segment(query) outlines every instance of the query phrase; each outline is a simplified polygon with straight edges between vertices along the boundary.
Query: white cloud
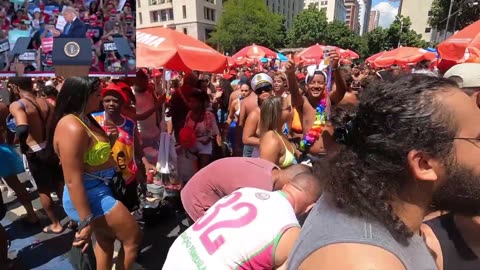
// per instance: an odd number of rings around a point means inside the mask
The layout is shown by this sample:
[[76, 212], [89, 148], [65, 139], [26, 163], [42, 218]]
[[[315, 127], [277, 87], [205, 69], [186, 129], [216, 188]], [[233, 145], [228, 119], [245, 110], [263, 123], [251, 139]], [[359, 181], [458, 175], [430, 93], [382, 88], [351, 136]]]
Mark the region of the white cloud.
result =
[[398, 7], [396, 7], [392, 6], [389, 2], [381, 2], [373, 7], [374, 10], [380, 11], [379, 26], [385, 28], [389, 27], [392, 22], [394, 21], [398, 11]]

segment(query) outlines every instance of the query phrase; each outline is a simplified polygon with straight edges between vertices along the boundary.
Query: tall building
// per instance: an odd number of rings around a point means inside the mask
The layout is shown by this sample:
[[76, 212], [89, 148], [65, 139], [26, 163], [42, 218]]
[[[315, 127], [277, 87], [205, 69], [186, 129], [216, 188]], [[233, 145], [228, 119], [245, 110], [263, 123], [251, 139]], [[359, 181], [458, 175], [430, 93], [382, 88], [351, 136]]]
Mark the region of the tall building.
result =
[[[137, 0], [137, 28], [142, 28], [159, 26], [168, 27], [203, 41], [208, 41], [223, 10], [223, 2], [226, 0]], [[303, 0], [264, 0], [270, 11], [283, 15], [286, 19], [285, 23], [287, 29], [291, 26], [294, 16], [303, 9]]]
[[372, 0], [361, 0], [359, 1], [363, 1], [365, 6], [365, 11], [363, 19], [363, 25], [362, 34], [366, 34], [369, 30], [370, 27], [369, 26], [372, 5]]
[[359, 8], [359, 23], [360, 29], [359, 34], [362, 35], [363, 35], [363, 29], [366, 27], [368, 27], [368, 25], [365, 25], [364, 22], [365, 14], [365, 10], [366, 6], [364, 1], [362, 0], [357, 0], [357, 1]]
[[372, 10], [370, 13], [370, 17], [369, 21], [368, 30], [369, 32], [372, 31], [379, 26], [380, 12], [375, 10]]
[[405, 17], [409, 17], [412, 24], [410, 28], [415, 31], [422, 36], [425, 41], [430, 42], [432, 38], [432, 31], [430, 26], [428, 22], [429, 16], [432, 6], [433, 0], [424, 0], [420, 1], [416, 0], [402, 0], [399, 10], [400, 15]]
[[302, 0], [265, 0], [266, 4], [270, 11], [271, 11], [278, 14], [283, 15], [286, 20], [285, 23], [286, 28], [288, 29], [291, 27], [293, 20], [294, 16], [298, 14], [301, 10], [303, 10], [304, 1]]
[[320, 10], [324, 10], [325, 11], [327, 16], [327, 20], [330, 22], [334, 20], [338, 20], [344, 22], [345, 22], [346, 14], [346, 8], [343, 0], [305, 0], [304, 4], [304, 8], [308, 8], [311, 4]]
[[202, 1], [188, 0], [175, 0], [175, 4], [170, 0], [137, 0], [137, 21], [136, 28], [142, 28], [160, 26], [168, 27], [184, 33], [203, 41], [205, 41], [209, 38], [222, 11], [222, 1], [216, 0], [206, 0]]
[[359, 5], [357, 1], [358, 0], [345, 0], [346, 14], [346, 18], [345, 22], [354, 33], [358, 34], [360, 33], [359, 14]]

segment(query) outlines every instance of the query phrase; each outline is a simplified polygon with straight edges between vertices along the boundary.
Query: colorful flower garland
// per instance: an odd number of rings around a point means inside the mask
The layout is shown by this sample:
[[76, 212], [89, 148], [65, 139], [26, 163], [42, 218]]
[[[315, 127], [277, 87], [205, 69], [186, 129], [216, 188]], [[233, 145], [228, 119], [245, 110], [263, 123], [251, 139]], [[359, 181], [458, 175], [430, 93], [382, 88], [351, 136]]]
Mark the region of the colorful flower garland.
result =
[[326, 111], [327, 103], [327, 95], [325, 91], [323, 96], [316, 107], [316, 110], [314, 123], [310, 130], [305, 134], [300, 144], [300, 151], [306, 151], [319, 139], [324, 127], [325, 127], [327, 120], [327, 109]]

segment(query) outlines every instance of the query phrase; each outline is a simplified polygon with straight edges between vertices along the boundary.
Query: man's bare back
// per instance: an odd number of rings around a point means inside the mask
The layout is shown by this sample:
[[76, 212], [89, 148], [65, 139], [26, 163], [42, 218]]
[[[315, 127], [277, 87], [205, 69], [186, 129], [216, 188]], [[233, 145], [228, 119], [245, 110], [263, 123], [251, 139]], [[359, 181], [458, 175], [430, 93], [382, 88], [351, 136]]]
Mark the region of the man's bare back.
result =
[[257, 108], [258, 108], [258, 96], [255, 94], [250, 94], [250, 95], [243, 100], [242, 99], [240, 113], [239, 126], [243, 127], [247, 118], [248, 114]]
[[[51, 121], [53, 116], [53, 108], [45, 99], [41, 98], [35, 98], [32, 96], [28, 96], [30, 97], [25, 97], [19, 100], [21, 102], [25, 105], [25, 109], [23, 109], [21, 104], [18, 101], [11, 104], [10, 107], [10, 111], [15, 118], [17, 125], [29, 125], [29, 132], [28, 137], [26, 141], [28, 146], [34, 146], [45, 142], [48, 138], [49, 130], [51, 125]], [[36, 104], [42, 115], [41, 117], [35, 106]], [[41, 120], [43, 116], [44, 121]]]

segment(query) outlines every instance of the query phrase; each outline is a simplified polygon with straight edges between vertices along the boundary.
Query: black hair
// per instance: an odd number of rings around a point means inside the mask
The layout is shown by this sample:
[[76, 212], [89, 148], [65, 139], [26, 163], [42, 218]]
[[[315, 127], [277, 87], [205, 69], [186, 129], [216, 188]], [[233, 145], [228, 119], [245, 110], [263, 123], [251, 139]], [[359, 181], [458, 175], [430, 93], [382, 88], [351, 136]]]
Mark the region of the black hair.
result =
[[24, 91], [31, 92], [33, 92], [33, 83], [31, 79], [32, 78], [26, 77], [11, 77], [13, 78], [9, 78], [8, 83], [12, 84], [18, 87]]
[[348, 115], [338, 114], [332, 122], [335, 126], [335, 137], [342, 145], [338, 153], [330, 157], [328, 174], [326, 190], [335, 195], [336, 205], [352, 215], [375, 219], [385, 226], [396, 240], [405, 245], [413, 234], [405, 224], [394, 212], [390, 203], [406, 182], [412, 180], [407, 158], [409, 152], [414, 149], [429, 154], [433, 157], [445, 162], [452, 156], [453, 141], [457, 128], [452, 113], [438, 98], [438, 94], [457, 88], [456, 84], [451, 80], [418, 74], [410, 74], [393, 81], [369, 85], [360, 95], [358, 109]]
[[[56, 126], [62, 117], [71, 114], [77, 115], [78, 116], [84, 114], [88, 101], [90, 95], [101, 88], [101, 84], [100, 79], [96, 78], [82, 77], [70, 77], [65, 80], [58, 95], [54, 113], [54, 119], [51, 127], [50, 138], [50, 145], [53, 145], [53, 137]], [[86, 118], [94, 125], [95, 125], [101, 129], [100, 125], [95, 120], [90, 114], [83, 116]]]
[[325, 83], [327, 79], [325, 72], [324, 72], [321, 70], [315, 70], [312, 76], [307, 75], [307, 79], [306, 82], [309, 83], [312, 81], [316, 74], [317, 75], [322, 75], [324, 77]]
[[429, 61], [427, 60], [423, 60], [419, 62], [415, 65], [416, 70], [417, 69], [428, 69], [429, 67]]
[[57, 97], [58, 93], [58, 91], [54, 86], [48, 85], [50, 86], [45, 86], [41, 87], [40, 92], [41, 92], [43, 96], [49, 97], [50, 96]]
[[189, 96], [189, 98], [192, 98], [197, 100], [201, 103], [205, 103], [209, 101], [210, 99], [207, 93], [198, 89], [195, 89]]
[[234, 90], [231, 85], [230, 81], [224, 78], [221, 78], [219, 82], [219, 85], [222, 90], [223, 93], [221, 99], [221, 103], [222, 109], [227, 110], [228, 110], [231, 92], [232, 94]]

